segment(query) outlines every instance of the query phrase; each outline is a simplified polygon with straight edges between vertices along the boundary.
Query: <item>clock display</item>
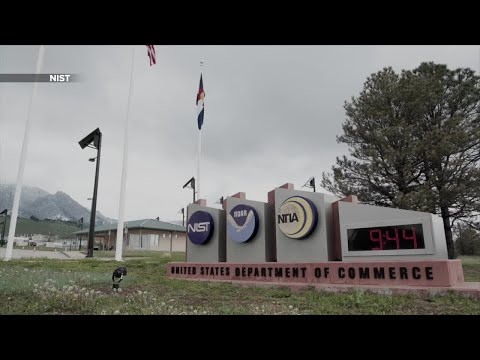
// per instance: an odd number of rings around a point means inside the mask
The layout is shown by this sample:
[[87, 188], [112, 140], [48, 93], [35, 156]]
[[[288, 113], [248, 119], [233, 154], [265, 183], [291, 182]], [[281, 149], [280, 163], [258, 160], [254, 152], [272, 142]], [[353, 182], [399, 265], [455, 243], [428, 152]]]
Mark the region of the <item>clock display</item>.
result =
[[351, 229], [347, 229], [348, 241], [348, 251], [364, 251], [389, 250], [425, 249], [425, 245], [422, 224], [409, 224], [407, 225], [386, 226], [380, 227], [374, 227]]

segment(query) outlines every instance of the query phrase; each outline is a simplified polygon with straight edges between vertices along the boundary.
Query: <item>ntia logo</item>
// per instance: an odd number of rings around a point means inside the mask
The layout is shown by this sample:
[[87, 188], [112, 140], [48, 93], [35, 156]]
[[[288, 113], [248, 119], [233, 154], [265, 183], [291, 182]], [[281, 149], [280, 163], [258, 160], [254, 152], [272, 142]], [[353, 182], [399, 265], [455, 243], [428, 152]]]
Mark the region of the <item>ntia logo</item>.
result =
[[277, 224], [281, 232], [286, 236], [293, 239], [303, 239], [307, 237], [315, 230], [318, 220], [318, 213], [316, 208], [312, 201], [303, 197], [298, 196], [294, 196], [285, 200], [279, 208], [277, 212]]
[[197, 211], [190, 216], [187, 226], [187, 233], [189, 238], [192, 243], [199, 245], [205, 244], [209, 241], [212, 236], [214, 228], [214, 224], [212, 216], [208, 212], [204, 211]]

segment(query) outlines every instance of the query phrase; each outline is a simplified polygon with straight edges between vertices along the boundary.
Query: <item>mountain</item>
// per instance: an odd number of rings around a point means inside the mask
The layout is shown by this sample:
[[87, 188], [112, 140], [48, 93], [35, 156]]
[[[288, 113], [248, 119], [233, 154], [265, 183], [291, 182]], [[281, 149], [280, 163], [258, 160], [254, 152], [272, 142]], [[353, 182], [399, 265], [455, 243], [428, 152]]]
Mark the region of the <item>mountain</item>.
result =
[[[28, 218], [33, 216], [39, 219], [46, 219], [70, 221], [75, 221], [83, 217], [84, 223], [88, 223], [90, 218], [90, 211], [78, 203], [67, 194], [61, 191], [51, 194], [44, 190], [37, 187], [23, 186], [21, 195], [19, 211], [19, 217]], [[12, 210], [15, 190], [15, 185], [6, 184], [8, 185], [0, 185], [0, 209]], [[117, 221], [104, 216], [97, 210], [96, 219], [96, 224], [98, 225]]]

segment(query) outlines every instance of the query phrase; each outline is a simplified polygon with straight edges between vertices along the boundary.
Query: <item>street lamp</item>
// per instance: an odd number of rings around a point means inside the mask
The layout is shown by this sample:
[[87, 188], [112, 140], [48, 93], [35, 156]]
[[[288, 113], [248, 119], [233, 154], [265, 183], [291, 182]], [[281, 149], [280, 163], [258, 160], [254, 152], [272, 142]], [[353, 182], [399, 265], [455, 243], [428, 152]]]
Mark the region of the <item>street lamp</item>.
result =
[[[94, 188], [90, 218], [90, 223], [88, 243], [88, 248], [86, 258], [93, 257], [94, 233], [95, 220], [96, 214], [96, 205], [97, 197], [98, 179], [100, 162], [101, 146], [102, 134], [98, 128], [97, 128], [78, 143], [83, 150], [86, 147], [97, 149], [97, 155], [95, 158], [91, 158], [88, 160], [92, 162], [96, 160], [96, 168], [95, 177]], [[93, 146], [91, 145], [93, 142]]]
[[182, 187], [185, 188], [187, 187], [193, 189], [193, 203], [195, 203], [195, 178], [193, 177]]
[[313, 188], [313, 192], [316, 192], [315, 182], [315, 178], [313, 177], [311, 177], [302, 187], [302, 188], [305, 187]]
[[[84, 220], [83, 216], [82, 218], [79, 219], [78, 222], [80, 225], [80, 230], [83, 230]], [[82, 239], [82, 235], [80, 235], [79, 246], [79, 251], [81, 251], [81, 245]]]
[[184, 228], [184, 218], [185, 220], [184, 208], [183, 208], [181, 209], [180, 209], [178, 213], [182, 213], [182, 225]]
[[5, 228], [6, 228], [7, 216], [8, 210], [6, 209], [0, 213], [1, 216], [3, 213], [4, 217], [2, 224], [3, 223], [2, 237], [1, 238], [0, 245], [2, 248], [4, 244]]

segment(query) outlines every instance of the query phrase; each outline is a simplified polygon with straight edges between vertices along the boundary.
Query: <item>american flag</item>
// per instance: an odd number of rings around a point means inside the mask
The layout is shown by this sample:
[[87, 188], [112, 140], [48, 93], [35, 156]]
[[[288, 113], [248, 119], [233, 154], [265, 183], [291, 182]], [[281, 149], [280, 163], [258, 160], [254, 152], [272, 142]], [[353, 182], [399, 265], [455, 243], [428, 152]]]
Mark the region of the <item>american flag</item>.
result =
[[154, 45], [146, 45], [148, 49], [148, 54], [150, 61], [150, 66], [156, 64], [155, 50]]

